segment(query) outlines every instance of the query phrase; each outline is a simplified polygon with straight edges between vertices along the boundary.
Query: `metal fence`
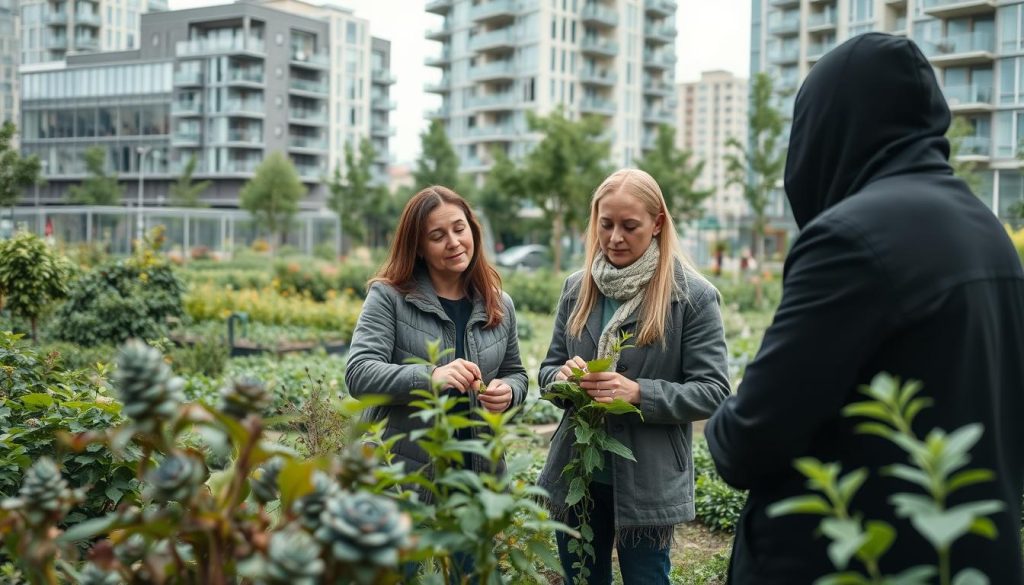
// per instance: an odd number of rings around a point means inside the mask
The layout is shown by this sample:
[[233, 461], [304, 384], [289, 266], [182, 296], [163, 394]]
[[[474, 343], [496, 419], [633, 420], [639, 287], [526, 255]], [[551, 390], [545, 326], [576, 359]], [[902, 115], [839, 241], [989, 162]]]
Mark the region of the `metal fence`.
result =
[[[110, 254], [130, 254], [133, 239], [137, 235], [139, 208], [96, 206], [42, 207], [19, 207], [0, 211], [0, 236], [5, 236], [17, 230], [29, 230], [65, 244], [100, 242]], [[251, 246], [257, 239], [269, 240], [270, 234], [258, 228], [249, 213], [242, 210], [161, 207], [142, 207], [141, 212], [142, 222], [146, 231], [164, 225], [167, 242], [164, 249], [188, 254], [199, 249], [220, 254]], [[296, 214], [280, 243], [292, 246], [306, 254], [312, 254], [317, 250], [331, 249], [336, 257], [340, 253], [342, 234], [338, 216], [330, 211], [302, 211]]]

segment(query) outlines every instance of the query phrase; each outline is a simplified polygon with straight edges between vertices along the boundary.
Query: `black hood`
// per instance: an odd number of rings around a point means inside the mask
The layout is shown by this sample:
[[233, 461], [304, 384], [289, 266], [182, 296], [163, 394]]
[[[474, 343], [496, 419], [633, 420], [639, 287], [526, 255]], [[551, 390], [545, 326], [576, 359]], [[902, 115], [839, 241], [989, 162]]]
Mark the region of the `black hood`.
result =
[[852, 38], [827, 54], [811, 69], [796, 98], [785, 173], [785, 188], [797, 223], [801, 228], [825, 210], [865, 187], [869, 182], [893, 175], [917, 172], [953, 172], [948, 163], [949, 147], [945, 134], [950, 122], [950, 112], [929, 63], [917, 46], [909, 39], [878, 33], [869, 33]]

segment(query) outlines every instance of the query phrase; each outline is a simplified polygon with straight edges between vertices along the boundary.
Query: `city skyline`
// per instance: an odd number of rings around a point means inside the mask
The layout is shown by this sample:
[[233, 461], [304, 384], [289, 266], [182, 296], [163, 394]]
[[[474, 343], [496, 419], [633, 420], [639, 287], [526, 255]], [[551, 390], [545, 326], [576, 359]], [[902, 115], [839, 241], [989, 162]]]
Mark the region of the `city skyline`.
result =
[[[440, 52], [440, 43], [425, 39], [425, 30], [441, 25], [442, 18], [424, 12], [425, 0], [339, 0], [330, 2], [310, 1], [314, 4], [331, 4], [353, 10], [356, 16], [368, 19], [373, 35], [391, 41], [392, 59], [391, 69], [398, 82], [392, 87], [392, 99], [397, 102], [397, 110], [392, 113], [392, 124], [397, 130], [390, 149], [397, 163], [412, 163], [419, 153], [419, 134], [427, 125], [426, 111], [440, 106], [440, 97], [425, 92], [424, 85], [437, 80], [438, 72], [424, 64], [424, 57]], [[714, 3], [698, 0], [678, 0], [676, 24], [678, 28], [676, 82], [699, 80], [701, 72], [718, 69], [728, 71], [740, 77], [747, 77], [749, 73], [750, 0], [720, 0]], [[172, 10], [231, 3], [222, 0], [170, 0], [168, 7]], [[400, 19], [394, 17], [400, 7], [416, 11]]]

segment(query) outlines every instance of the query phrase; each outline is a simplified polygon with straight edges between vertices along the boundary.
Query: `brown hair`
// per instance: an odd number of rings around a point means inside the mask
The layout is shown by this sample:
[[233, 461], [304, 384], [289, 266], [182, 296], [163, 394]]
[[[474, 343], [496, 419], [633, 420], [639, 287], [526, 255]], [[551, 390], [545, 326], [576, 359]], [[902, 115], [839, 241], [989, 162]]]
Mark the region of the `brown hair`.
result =
[[474, 254], [466, 271], [462, 274], [461, 283], [469, 290], [482, 297], [488, 317], [485, 327], [490, 328], [500, 324], [504, 316], [501, 296], [501, 277], [487, 260], [483, 248], [481, 225], [467, 202], [451, 189], [441, 186], [431, 186], [422, 190], [411, 198], [405, 206], [398, 224], [388, 257], [376, 275], [369, 281], [368, 286], [378, 281], [388, 284], [405, 294], [412, 290], [416, 269], [423, 267], [418, 252], [423, 235], [422, 231], [431, 212], [446, 203], [460, 208], [464, 213], [471, 230], [474, 246]]

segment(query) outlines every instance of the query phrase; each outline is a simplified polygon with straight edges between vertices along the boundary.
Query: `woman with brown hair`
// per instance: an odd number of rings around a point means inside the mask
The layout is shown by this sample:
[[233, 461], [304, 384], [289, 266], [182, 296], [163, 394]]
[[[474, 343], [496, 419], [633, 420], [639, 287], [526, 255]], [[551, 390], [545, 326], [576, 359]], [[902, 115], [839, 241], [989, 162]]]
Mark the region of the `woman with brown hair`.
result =
[[[430, 466], [430, 456], [408, 438], [410, 432], [427, 425], [408, 404], [417, 399], [410, 392], [436, 382], [453, 395], [469, 398], [458, 407], [465, 412], [480, 407], [499, 413], [524, 402], [527, 390], [527, 376], [520, 359], [514, 306], [509, 296], [501, 291], [500, 277], [484, 256], [480, 224], [465, 200], [453, 191], [440, 185], [421, 190], [405, 205], [387, 261], [369, 283], [369, 290], [351, 340], [345, 378], [349, 392], [356, 397], [372, 394], [388, 396], [388, 404], [371, 409], [366, 415], [373, 421], [388, 418], [385, 439], [396, 434], [406, 435], [392, 447], [397, 461], [405, 462], [407, 472]], [[453, 350], [434, 367], [405, 363], [408, 358], [427, 358], [427, 343], [441, 339], [441, 348]], [[466, 467], [475, 471], [491, 471], [477, 456], [469, 456]], [[477, 432], [477, 427], [460, 430], [461, 438], [473, 438]]]

